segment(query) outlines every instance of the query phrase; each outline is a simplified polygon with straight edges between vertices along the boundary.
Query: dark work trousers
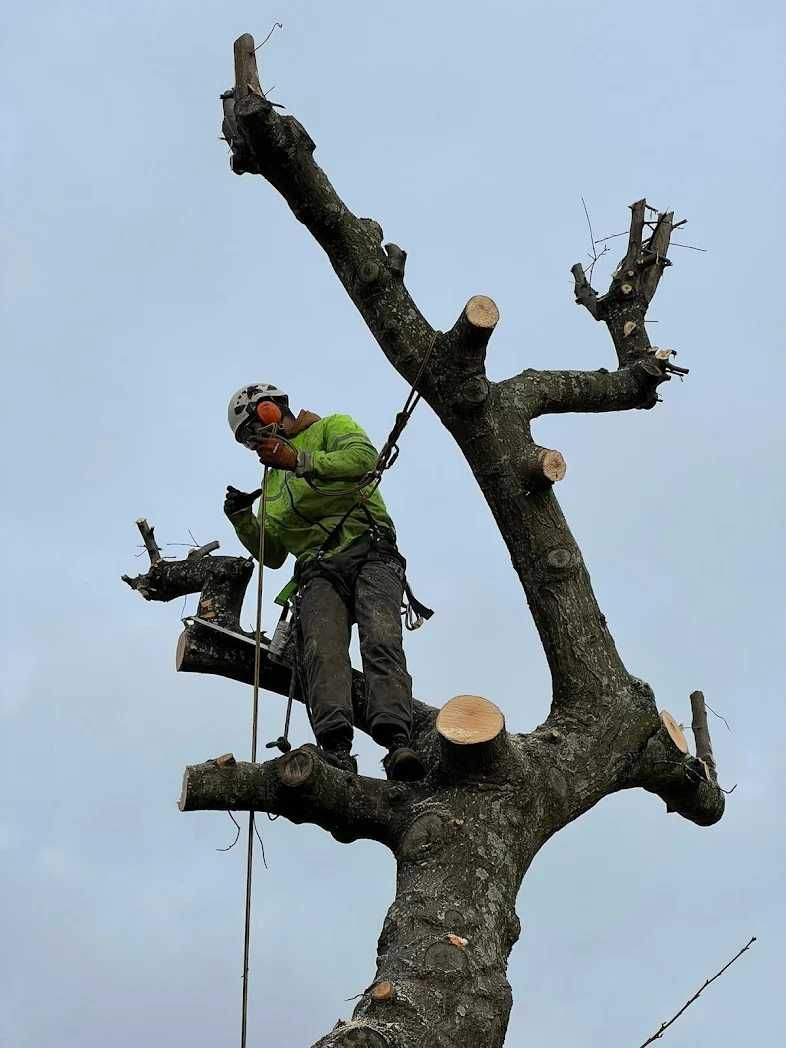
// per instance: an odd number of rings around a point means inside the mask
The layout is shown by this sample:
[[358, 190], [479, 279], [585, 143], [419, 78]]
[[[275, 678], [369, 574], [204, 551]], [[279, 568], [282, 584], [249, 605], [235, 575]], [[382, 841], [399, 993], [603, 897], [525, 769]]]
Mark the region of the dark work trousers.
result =
[[366, 545], [326, 559], [324, 573], [317, 567], [307, 569], [299, 593], [299, 614], [302, 643], [302, 658], [310, 716], [315, 736], [321, 745], [328, 736], [332, 748], [336, 741], [351, 738], [353, 719], [349, 646], [353, 621], [357, 623], [362, 661], [367, 690], [367, 728], [376, 741], [385, 744], [390, 734], [401, 731], [409, 736], [412, 725], [412, 685], [402, 645], [401, 605], [404, 587], [405, 569], [397, 553], [388, 555]]

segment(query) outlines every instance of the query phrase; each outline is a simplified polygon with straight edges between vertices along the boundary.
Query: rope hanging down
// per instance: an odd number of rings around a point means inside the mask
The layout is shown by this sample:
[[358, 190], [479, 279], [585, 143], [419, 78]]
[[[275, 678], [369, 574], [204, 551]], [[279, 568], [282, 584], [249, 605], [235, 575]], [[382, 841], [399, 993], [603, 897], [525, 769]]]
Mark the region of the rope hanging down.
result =
[[[261, 670], [261, 646], [266, 513], [266, 486], [268, 469], [266, 465], [263, 470], [261, 496], [262, 501], [259, 525], [258, 565], [256, 603], [255, 634], [255, 649], [253, 683], [251, 744], [251, 762], [256, 763], [259, 714], [259, 697]], [[246, 873], [242, 992], [241, 1048], [245, 1048], [247, 1037], [248, 993], [253, 863], [254, 825], [254, 811], [250, 810], [249, 814]]]

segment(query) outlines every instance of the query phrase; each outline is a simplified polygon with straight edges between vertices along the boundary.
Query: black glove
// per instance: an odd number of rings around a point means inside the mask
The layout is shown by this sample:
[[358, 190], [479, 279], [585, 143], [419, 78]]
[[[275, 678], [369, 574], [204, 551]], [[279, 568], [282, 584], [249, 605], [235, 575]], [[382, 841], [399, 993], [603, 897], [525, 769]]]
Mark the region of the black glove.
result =
[[244, 509], [251, 507], [254, 501], [258, 498], [261, 493], [261, 488], [249, 493], [237, 489], [230, 485], [227, 485], [226, 494], [224, 504], [224, 512], [228, 517]]

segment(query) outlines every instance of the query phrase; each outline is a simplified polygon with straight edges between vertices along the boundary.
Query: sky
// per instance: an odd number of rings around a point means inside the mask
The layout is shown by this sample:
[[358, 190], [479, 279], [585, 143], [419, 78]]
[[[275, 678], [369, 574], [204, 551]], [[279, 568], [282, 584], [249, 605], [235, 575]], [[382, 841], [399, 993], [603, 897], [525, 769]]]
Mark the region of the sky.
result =
[[[536, 440], [565, 454], [569, 472], [557, 491], [626, 664], [684, 722], [695, 687], [730, 724], [711, 719], [721, 782], [734, 790], [720, 825], [699, 830], [641, 791], [611, 797], [548, 843], [533, 863], [517, 903], [524, 930], [508, 967], [515, 998], [507, 1044], [635, 1048], [754, 934], [760, 940], [662, 1039], [673, 1048], [709, 1041], [717, 1048], [781, 1043], [784, 904], [784, 470], [783, 177], [784, 10], [775, 0], [588, 4], [577, 2], [395, 3], [89, 2], [17, 4], [3, 13], [0, 106], [3, 124], [2, 265], [3, 657], [0, 697], [0, 1044], [15, 1048], [235, 1044], [239, 1038], [244, 855], [226, 815], [176, 811], [183, 766], [249, 746], [250, 689], [229, 681], [173, 672], [182, 603], [147, 605], [119, 580], [144, 568], [134, 521], [145, 515], [172, 556], [194, 537], [240, 552], [222, 512], [224, 486], [256, 487], [256, 461], [233, 443], [224, 418], [229, 393], [251, 380], [285, 385], [297, 407], [352, 414], [381, 443], [406, 393], [339, 285], [325, 257], [266, 182], [229, 173], [217, 95], [232, 83], [232, 40], [249, 30], [261, 41], [275, 20], [284, 23], [259, 53], [262, 83], [313, 135], [319, 161], [348, 205], [408, 251], [407, 285], [432, 325], [448, 329], [471, 294], [491, 294], [503, 315], [487, 355], [493, 379], [530, 367], [614, 367], [609, 334], [573, 303], [570, 265], [589, 256], [584, 196], [597, 238], [626, 230], [629, 204], [641, 196], [688, 219], [676, 249], [651, 310], [653, 343], [676, 349], [689, 379], [670, 383], [656, 411], [539, 420]], [[411, 423], [384, 489], [417, 594], [438, 614], [406, 643], [417, 696], [438, 706], [457, 693], [481, 693], [502, 707], [510, 730], [528, 731], [545, 718], [550, 694], [545, 660], [501, 538], [458, 450], [425, 404]], [[262, 821], [268, 869], [256, 864], [249, 1044], [306, 1046], [330, 1029], [373, 977], [376, 939], [395, 884], [392, 856], [369, 841], [341, 847], [319, 829]], [[281, 733], [282, 700], [264, 696], [262, 736]], [[380, 775], [380, 752], [365, 738], [357, 742], [362, 772]], [[623, 240], [596, 267], [605, 282]], [[299, 712], [293, 739], [310, 738]]]

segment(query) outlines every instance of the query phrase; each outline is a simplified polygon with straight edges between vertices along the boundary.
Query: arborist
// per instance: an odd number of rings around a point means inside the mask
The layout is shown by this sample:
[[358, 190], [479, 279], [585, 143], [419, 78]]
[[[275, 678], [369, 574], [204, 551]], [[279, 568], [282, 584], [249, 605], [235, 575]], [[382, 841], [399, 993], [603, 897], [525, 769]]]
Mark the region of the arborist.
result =
[[[402, 603], [406, 589], [412, 606], [431, 614], [413, 599], [405, 578], [406, 562], [397, 547], [395, 529], [376, 483], [362, 484], [377, 465], [377, 453], [363, 429], [348, 415], [337, 414], [322, 418], [310, 411], [291, 412], [287, 393], [268, 383], [246, 385], [232, 396], [228, 410], [229, 425], [237, 442], [255, 453], [268, 470], [265, 491], [264, 565], [278, 569], [290, 554], [296, 558], [294, 578], [275, 600], [281, 605], [294, 601], [299, 657], [310, 719], [322, 758], [341, 769], [357, 773], [357, 764], [351, 753], [353, 729], [349, 648], [352, 624], [357, 623], [367, 694], [367, 725], [373, 739], [389, 751], [382, 762], [388, 778], [414, 782], [426, 772], [412, 745], [412, 689], [402, 644]], [[224, 509], [241, 542], [252, 555], [258, 557], [262, 500], [257, 517], [251, 511], [258, 492], [246, 493], [228, 485]]]

